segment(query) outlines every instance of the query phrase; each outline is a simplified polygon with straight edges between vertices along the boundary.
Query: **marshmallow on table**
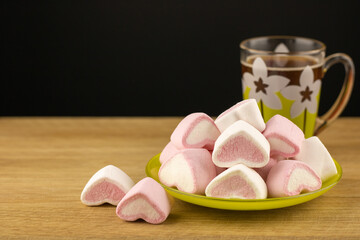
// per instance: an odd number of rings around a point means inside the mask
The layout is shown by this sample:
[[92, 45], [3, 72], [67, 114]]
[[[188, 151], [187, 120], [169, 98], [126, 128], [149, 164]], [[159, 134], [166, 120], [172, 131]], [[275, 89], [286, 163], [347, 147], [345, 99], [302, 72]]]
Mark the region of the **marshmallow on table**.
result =
[[226, 128], [227, 128], [235, 122], [239, 120], [243, 120], [247, 122], [253, 126], [261, 132], [265, 129], [265, 123], [262, 116], [256, 101], [255, 99], [248, 99], [240, 102], [236, 104], [221, 114], [216, 118], [215, 123], [220, 131], [224, 132]]
[[254, 170], [242, 164], [238, 164], [226, 170], [220, 174], [211, 181], [207, 187], [205, 192], [207, 196], [211, 197], [228, 198], [255, 199], [265, 199], [267, 196], [267, 189], [266, 185], [264, 181], [258, 173]]
[[97, 172], [92, 176], [85, 186], [82, 192], [81, 196], [81, 200], [85, 205], [92, 206], [100, 205], [106, 202], [116, 206], [125, 195], [134, 185], [133, 180], [125, 173], [120, 169], [112, 165], [108, 165]]
[[292, 122], [286, 118], [280, 115], [275, 115], [266, 123], [266, 127], [263, 134], [270, 143], [270, 149], [271, 155], [280, 155], [284, 157], [294, 157], [299, 153], [302, 142], [305, 140], [303, 131]]
[[159, 159], [161, 164], [162, 164], [169, 159], [175, 155], [182, 150], [179, 149], [170, 141], [165, 147], [161, 153]]
[[303, 162], [295, 160], [282, 160], [284, 161], [279, 161], [276, 165], [272, 167], [267, 177], [266, 183], [268, 190], [268, 195], [271, 197], [281, 197], [292, 196], [297, 195], [303, 192], [308, 192], [317, 190], [321, 188], [322, 182], [320, 178], [314, 170], [310, 166]]
[[321, 178], [322, 181], [325, 181], [336, 174], [337, 174], [337, 170], [334, 162], [330, 154], [318, 137], [314, 136], [305, 140], [302, 144], [300, 152], [295, 158], [296, 159], [306, 163], [314, 169], [318, 174]]
[[159, 170], [158, 175], [161, 183], [167, 186], [172, 187], [177, 187], [181, 191], [189, 193], [200, 194], [204, 194], [205, 189], [208, 184], [216, 175], [216, 170], [211, 158], [211, 155], [208, 150], [199, 148], [200, 149], [185, 149], [174, 156], [162, 164]]
[[180, 149], [187, 148], [205, 148], [212, 151], [215, 141], [220, 134], [220, 133], [213, 120], [213, 119], [204, 113], [192, 113], [184, 118], [178, 125], [175, 129], [171, 136], [171, 141], [176, 147]]
[[276, 164], [277, 164], [278, 160], [274, 158], [270, 157], [268, 164], [261, 168], [254, 168], [255, 171], [266, 181], [268, 174], [272, 167]]
[[230, 167], [237, 164], [242, 163], [249, 167], [257, 167], [259, 168], [264, 166], [269, 162], [270, 145], [266, 139], [258, 130], [248, 123], [242, 120], [239, 120], [226, 129], [218, 138], [215, 143], [213, 152], [212, 157], [214, 164], [220, 167]]
[[171, 205], [166, 192], [160, 184], [151, 178], [147, 177], [138, 182], [125, 196], [118, 205], [116, 209], [116, 214], [122, 219], [128, 221], [134, 221], [141, 218], [142, 219], [149, 223], [156, 224], [161, 223], [165, 221], [169, 214], [171, 209]]

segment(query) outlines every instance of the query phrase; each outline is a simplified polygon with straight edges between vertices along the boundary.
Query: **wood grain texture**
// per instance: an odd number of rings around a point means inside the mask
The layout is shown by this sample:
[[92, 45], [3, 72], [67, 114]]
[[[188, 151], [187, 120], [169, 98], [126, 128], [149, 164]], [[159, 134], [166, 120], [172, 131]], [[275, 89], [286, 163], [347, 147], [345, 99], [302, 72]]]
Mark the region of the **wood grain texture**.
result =
[[117, 165], [137, 182], [145, 177], [145, 165], [151, 157], [160, 152], [169, 140], [171, 132], [182, 118], [130, 118], [0, 118], [0, 239], [186, 239], [190, 238], [207, 239], [360, 239], [360, 118], [341, 118], [319, 136], [334, 158], [339, 162], [343, 169], [343, 177], [338, 185], [322, 196], [309, 202], [295, 206], [276, 210], [258, 211], [229, 211], [206, 208], [175, 200], [171, 214], [162, 225], [151, 225], [142, 221], [126, 222], [115, 216], [115, 206], [87, 207], [80, 202], [80, 194], [87, 181], [97, 170], [109, 164]]

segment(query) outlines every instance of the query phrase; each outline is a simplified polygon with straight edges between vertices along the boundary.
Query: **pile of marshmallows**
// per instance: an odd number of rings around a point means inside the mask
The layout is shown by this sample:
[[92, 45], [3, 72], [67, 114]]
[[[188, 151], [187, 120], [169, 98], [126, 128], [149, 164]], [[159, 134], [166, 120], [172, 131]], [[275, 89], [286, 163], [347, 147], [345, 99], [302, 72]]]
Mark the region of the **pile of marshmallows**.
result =
[[[170, 187], [174, 187], [184, 192], [220, 198], [255, 199], [264, 199], [268, 197], [282, 197], [298, 195], [303, 192], [315, 191], [321, 188], [322, 182], [337, 174], [337, 169], [331, 156], [320, 140], [316, 136], [305, 139], [302, 131], [296, 125], [286, 118], [276, 114], [265, 124], [255, 99], [248, 99], [238, 103], [218, 116], [215, 121], [204, 113], [194, 113], [187, 116], [180, 122], [172, 134], [169, 142], [163, 150], [160, 156], [161, 167], [158, 174], [161, 183]], [[116, 213], [122, 219], [132, 221], [141, 218], [150, 223], [156, 224], [165, 221], [170, 212], [170, 201], [165, 191], [160, 184], [151, 178], [145, 178], [136, 184], [121, 170], [111, 165], [98, 171], [87, 183], [81, 195], [81, 201], [87, 205], [99, 205], [106, 202], [117, 206]]]

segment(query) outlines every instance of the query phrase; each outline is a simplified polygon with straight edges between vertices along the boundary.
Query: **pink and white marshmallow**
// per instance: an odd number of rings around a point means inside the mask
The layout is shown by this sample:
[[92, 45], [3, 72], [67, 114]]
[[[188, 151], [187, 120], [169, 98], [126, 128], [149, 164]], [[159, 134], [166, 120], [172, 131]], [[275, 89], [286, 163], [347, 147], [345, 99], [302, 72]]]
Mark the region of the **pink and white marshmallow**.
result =
[[198, 194], [204, 194], [205, 189], [208, 184], [216, 175], [216, 170], [211, 158], [211, 155], [208, 150], [199, 148], [201, 149], [185, 149], [170, 159], [165, 162], [160, 168], [158, 173], [160, 182], [167, 186], [172, 187], [177, 187], [181, 191], [189, 193]]
[[261, 176], [254, 170], [242, 164], [238, 164], [231, 167], [220, 174], [211, 181], [207, 187], [205, 192], [206, 196], [212, 197], [227, 198], [254, 199], [265, 199], [267, 196], [267, 188], [265, 183]]
[[248, 123], [242, 120], [239, 120], [227, 128], [219, 137], [216, 141], [213, 152], [212, 157], [214, 164], [220, 167], [226, 167], [228, 168], [240, 163], [241, 163], [249, 167], [255, 167], [259, 168], [265, 166], [269, 162], [270, 148], [269, 142], [266, 139], [257, 129]]
[[247, 122], [253, 126], [261, 132], [265, 129], [265, 123], [262, 116], [256, 101], [255, 99], [247, 99], [239, 102], [221, 114], [216, 118], [215, 123], [220, 131], [224, 132], [226, 128], [227, 128], [235, 122], [239, 120], [243, 120]]
[[267, 177], [266, 184], [267, 184], [268, 192], [269, 197], [284, 197], [297, 195], [303, 192], [308, 192], [317, 190], [321, 188], [322, 182], [318, 175], [310, 166], [303, 162], [295, 160], [284, 160], [279, 162], [273, 167], [272, 167]]
[[292, 122], [286, 118], [280, 115], [274, 115], [266, 124], [266, 128], [263, 133], [266, 138], [270, 144], [270, 149], [271, 155], [280, 155], [287, 158], [296, 156], [299, 153], [302, 142], [305, 140], [304, 135], [301, 129]]
[[296, 159], [306, 163], [314, 169], [318, 174], [323, 182], [327, 180], [333, 176], [337, 174], [337, 169], [333, 160], [330, 154], [324, 145], [318, 137], [314, 136], [305, 140], [302, 144], [300, 152], [295, 158]]
[[204, 113], [192, 113], [184, 118], [178, 125], [175, 129], [171, 136], [171, 141], [178, 149], [189, 148], [205, 148], [209, 150], [213, 150], [214, 144], [220, 133], [212, 118]]
[[85, 186], [81, 194], [81, 200], [83, 204], [90, 206], [95, 206], [100, 205], [104, 203], [108, 203], [116, 206], [125, 195], [134, 185], [133, 180], [125, 173], [120, 169], [112, 165], [108, 165], [97, 172], [92, 176]]
[[181, 151], [181, 149], [179, 149], [170, 141], [164, 148], [160, 155], [159, 159], [161, 164], [162, 164], [169, 159]]
[[171, 209], [171, 205], [168, 197], [166, 192], [162, 186], [152, 178], [147, 177], [138, 182], [125, 196], [120, 202], [117, 206], [116, 210], [116, 214], [122, 219], [128, 221], [134, 221], [138, 219], [142, 219], [149, 223], [155, 224], [159, 224], [165, 221], [169, 214]]

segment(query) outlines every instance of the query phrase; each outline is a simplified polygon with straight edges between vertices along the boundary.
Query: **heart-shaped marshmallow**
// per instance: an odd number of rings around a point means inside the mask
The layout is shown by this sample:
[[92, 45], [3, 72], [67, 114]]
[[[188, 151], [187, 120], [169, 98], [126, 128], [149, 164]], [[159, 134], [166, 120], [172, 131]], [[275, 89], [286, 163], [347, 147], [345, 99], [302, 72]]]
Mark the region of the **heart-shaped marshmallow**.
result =
[[207, 187], [205, 192], [206, 196], [212, 197], [227, 198], [256, 199], [265, 199], [267, 196], [267, 189], [266, 185], [264, 181], [258, 173], [254, 170], [242, 164], [238, 164], [231, 167], [220, 174], [211, 181]]
[[216, 118], [215, 123], [220, 131], [220, 132], [224, 132], [226, 128], [227, 128], [235, 122], [239, 120], [243, 120], [247, 122], [253, 126], [261, 132], [265, 129], [265, 123], [262, 116], [256, 101], [255, 99], [247, 99], [239, 102], [221, 114]]
[[204, 113], [192, 113], [184, 118], [178, 125], [175, 129], [171, 136], [171, 141], [176, 147], [180, 149], [187, 148], [205, 148], [209, 150], [213, 149], [215, 141], [218, 137], [220, 133], [213, 120], [213, 119]]
[[125, 195], [134, 185], [133, 180], [125, 173], [120, 169], [112, 165], [108, 165], [97, 172], [92, 176], [85, 186], [82, 192], [81, 196], [81, 200], [85, 205], [92, 206], [100, 205], [106, 202], [116, 206]]
[[149, 223], [156, 224], [161, 223], [165, 221], [169, 214], [171, 209], [171, 205], [166, 192], [161, 186], [158, 182], [151, 178], [147, 177], [138, 182], [125, 196], [118, 205], [116, 209], [116, 214], [122, 219], [128, 221], [134, 221], [141, 218], [142, 219]]
[[249, 167], [257, 167], [259, 168], [264, 166], [269, 162], [270, 145], [266, 139], [258, 130], [248, 123], [242, 120], [238, 120], [229, 127], [220, 135], [215, 143], [214, 150], [212, 156], [214, 164], [220, 167], [230, 167], [237, 164], [242, 163]]
[[318, 137], [314, 136], [305, 140], [302, 144], [300, 152], [295, 158], [296, 159], [306, 163], [314, 169], [318, 174], [323, 182], [338, 173], [334, 162], [330, 154], [324, 145]]
[[305, 140], [304, 135], [301, 129], [288, 119], [280, 115], [275, 115], [266, 123], [266, 127], [263, 134], [270, 143], [270, 149], [271, 155], [280, 155], [284, 157], [294, 157], [299, 153], [302, 142]]
[[189, 193], [200, 194], [204, 194], [205, 189], [208, 184], [216, 175], [216, 170], [211, 158], [211, 155], [208, 150], [204, 149], [185, 149], [174, 156], [161, 165], [158, 175], [161, 182], [165, 185], [171, 187], [177, 187], [181, 191]]
[[160, 155], [159, 159], [161, 164], [162, 164], [169, 159], [181, 151], [180, 149], [179, 149], [170, 141], [164, 148]]
[[321, 188], [322, 183], [320, 178], [314, 170], [310, 166], [303, 162], [295, 160], [284, 160], [278, 162], [270, 171], [267, 177], [266, 183], [268, 188], [268, 193], [270, 197], [283, 197], [297, 195], [303, 192], [308, 192], [317, 190]]

